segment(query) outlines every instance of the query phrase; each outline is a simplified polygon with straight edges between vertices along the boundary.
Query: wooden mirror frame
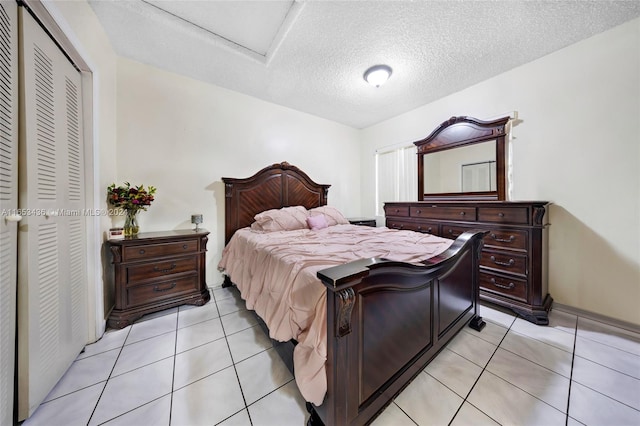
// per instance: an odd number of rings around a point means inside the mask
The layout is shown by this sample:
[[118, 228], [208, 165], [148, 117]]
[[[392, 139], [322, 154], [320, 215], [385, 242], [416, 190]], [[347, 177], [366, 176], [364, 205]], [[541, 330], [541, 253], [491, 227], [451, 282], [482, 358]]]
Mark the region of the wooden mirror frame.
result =
[[[492, 121], [483, 121], [472, 117], [462, 116], [456, 117], [454, 116], [441, 124], [428, 136], [424, 139], [414, 142], [417, 147], [418, 175], [418, 201], [443, 200], [505, 200], [506, 188], [506, 178], [505, 155], [506, 135], [505, 126], [511, 117], [505, 117]], [[424, 193], [424, 155], [436, 152], [489, 141], [496, 140], [496, 191], [443, 193]]]

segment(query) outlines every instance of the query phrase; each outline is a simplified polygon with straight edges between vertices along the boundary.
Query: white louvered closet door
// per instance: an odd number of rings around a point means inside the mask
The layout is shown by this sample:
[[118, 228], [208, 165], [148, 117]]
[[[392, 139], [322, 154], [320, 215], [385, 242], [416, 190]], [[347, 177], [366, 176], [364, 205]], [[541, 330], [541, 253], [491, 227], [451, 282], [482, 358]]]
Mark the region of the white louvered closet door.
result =
[[13, 425], [14, 384], [16, 296], [17, 224], [14, 220], [18, 203], [17, 178], [18, 152], [18, 35], [17, 4], [13, 1], [1, 1], [0, 6], [0, 209], [3, 213], [0, 217], [0, 425]]
[[19, 421], [31, 415], [70, 366], [87, 342], [86, 318], [87, 314], [85, 239], [83, 151], [82, 135], [81, 76], [61, 51], [24, 8], [20, 7], [21, 93], [21, 129], [19, 151], [19, 203], [21, 209], [30, 209], [20, 224], [18, 238], [18, 416]]

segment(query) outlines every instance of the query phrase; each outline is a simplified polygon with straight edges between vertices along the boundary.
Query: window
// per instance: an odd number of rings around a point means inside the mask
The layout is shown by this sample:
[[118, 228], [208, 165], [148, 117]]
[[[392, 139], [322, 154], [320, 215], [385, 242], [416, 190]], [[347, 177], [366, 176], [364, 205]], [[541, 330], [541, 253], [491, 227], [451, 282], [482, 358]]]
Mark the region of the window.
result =
[[413, 145], [398, 148], [382, 149], [377, 151], [375, 157], [376, 193], [376, 216], [384, 216], [384, 203], [395, 201], [417, 201], [417, 148]]

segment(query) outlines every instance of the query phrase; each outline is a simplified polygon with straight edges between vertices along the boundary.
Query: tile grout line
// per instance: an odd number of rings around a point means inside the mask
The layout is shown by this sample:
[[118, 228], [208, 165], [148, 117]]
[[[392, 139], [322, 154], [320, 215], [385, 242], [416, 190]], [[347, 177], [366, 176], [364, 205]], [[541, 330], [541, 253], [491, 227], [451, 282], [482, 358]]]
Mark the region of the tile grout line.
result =
[[[223, 331], [224, 337], [229, 353], [236, 378], [242, 396], [244, 408], [246, 412], [249, 419], [250, 425], [253, 425], [253, 421], [249, 412], [243, 388], [242, 387], [237, 370], [235, 361], [228, 340], [223, 321], [222, 321], [219, 308], [217, 304], [217, 301], [214, 296], [214, 302], [216, 303], [216, 307], [220, 321], [221, 326]], [[240, 412], [240, 410], [227, 418], [222, 421], [224, 421]]]
[[574, 341], [572, 354], [571, 367], [570, 375], [569, 380], [569, 387], [567, 397], [566, 414], [565, 425], [568, 425], [569, 413], [570, 406], [571, 392], [573, 380], [573, 373], [575, 358], [576, 354], [575, 354], [577, 339], [577, 335], [579, 319], [580, 317], [576, 315], [575, 327], [574, 334]]
[[[460, 411], [464, 404], [468, 399], [480, 378], [485, 372], [487, 367], [493, 358], [495, 354], [511, 329], [517, 318], [517, 315], [512, 322], [504, 335], [496, 347], [496, 348], [487, 362], [482, 369], [481, 373], [478, 376], [471, 387], [467, 394], [463, 399], [462, 403], [448, 424], [450, 426]], [[492, 420], [499, 424], [496, 420], [480, 409], [469, 402], [469, 404], [473, 406], [481, 412]]]
[[120, 348], [119, 352], [108, 376], [104, 386], [98, 398], [90, 416], [87, 422], [87, 426], [91, 422], [96, 410], [110, 380], [116, 365], [121, 355], [125, 345], [125, 343], [131, 332], [133, 325], [131, 325], [124, 340]]
[[178, 330], [180, 313], [180, 307], [178, 310], [176, 317], [176, 323], [174, 345], [173, 363], [172, 374], [172, 378], [170, 395], [169, 416], [169, 426], [171, 426], [172, 417], [173, 401], [175, 381], [175, 374], [177, 351]]

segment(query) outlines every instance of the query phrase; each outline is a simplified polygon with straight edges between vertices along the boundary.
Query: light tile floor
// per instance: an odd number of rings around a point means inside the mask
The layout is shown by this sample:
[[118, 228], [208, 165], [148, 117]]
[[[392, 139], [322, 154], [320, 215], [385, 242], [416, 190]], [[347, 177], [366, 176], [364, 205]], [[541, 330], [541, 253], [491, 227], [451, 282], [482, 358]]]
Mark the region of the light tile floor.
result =
[[[201, 307], [184, 306], [148, 316], [121, 330], [110, 330], [97, 342], [87, 346], [33, 416], [23, 426], [122, 425], [186, 425], [304, 425], [308, 416], [292, 376], [235, 289], [214, 288], [212, 301]], [[596, 321], [557, 310], [550, 312], [550, 326], [535, 326], [507, 311], [483, 305], [480, 312], [488, 324], [481, 333], [465, 327], [373, 423], [377, 426], [431, 425], [640, 425], [640, 335]]]

